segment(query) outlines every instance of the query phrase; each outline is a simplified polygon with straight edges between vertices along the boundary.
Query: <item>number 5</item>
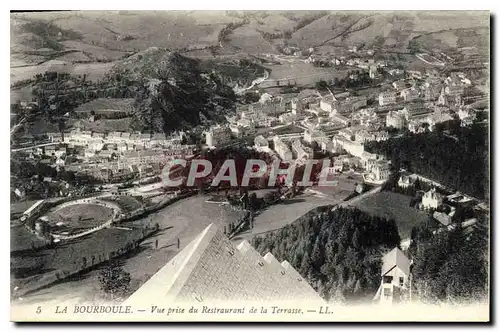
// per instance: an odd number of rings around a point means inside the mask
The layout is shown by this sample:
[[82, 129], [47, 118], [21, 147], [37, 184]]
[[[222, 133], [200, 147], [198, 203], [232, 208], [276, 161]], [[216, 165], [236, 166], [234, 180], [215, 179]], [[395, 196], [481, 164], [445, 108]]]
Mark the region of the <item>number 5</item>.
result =
[[38, 314], [42, 313], [41, 312], [41, 306], [38, 306], [36, 312]]

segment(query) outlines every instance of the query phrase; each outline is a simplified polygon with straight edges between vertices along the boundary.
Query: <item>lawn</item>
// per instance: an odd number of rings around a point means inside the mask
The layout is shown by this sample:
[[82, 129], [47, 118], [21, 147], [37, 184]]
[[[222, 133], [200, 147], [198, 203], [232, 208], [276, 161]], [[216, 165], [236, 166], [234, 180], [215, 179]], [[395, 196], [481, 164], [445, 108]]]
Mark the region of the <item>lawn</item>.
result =
[[75, 119], [71, 119], [68, 126], [72, 128], [78, 127], [82, 130], [85, 130], [100, 133], [104, 133], [112, 131], [130, 132], [132, 117], [126, 117], [119, 119], [100, 119], [96, 121], [92, 122], [83, 119], [79, 120]]
[[315, 67], [311, 64], [297, 61], [293, 63], [287, 63], [285, 62], [279, 65], [265, 65], [265, 67], [271, 70], [271, 73], [269, 79], [258, 86], [262, 88], [269, 86], [277, 85], [276, 81], [279, 80], [281, 85], [288, 85], [286, 80], [290, 80], [294, 82], [298, 85], [313, 85], [320, 80], [332, 80], [336, 77], [343, 78], [347, 75], [347, 69], [340, 69], [333, 67]]
[[11, 256], [11, 271], [12, 277], [11, 284], [26, 289], [32, 289], [37, 287], [45, 278], [50, 279], [52, 275], [59, 271], [77, 272], [81, 267], [85, 258], [89, 266], [94, 256], [95, 262], [104, 261], [109, 254], [117, 251], [123, 248], [129, 243], [133, 242], [142, 238], [142, 231], [138, 229], [127, 230], [114, 228], [110, 228], [96, 232], [89, 236], [73, 240], [56, 247], [16, 256]]
[[17, 225], [19, 226], [14, 226], [10, 228], [10, 242], [11, 252], [29, 250], [34, 249], [32, 248], [42, 247], [46, 245], [46, 241], [45, 241], [29, 231], [24, 225]]
[[354, 206], [367, 213], [381, 217], [392, 218], [396, 221], [401, 239], [409, 238], [412, 228], [421, 222], [428, 220], [428, 215], [425, 213], [409, 206], [411, 197], [402, 194], [384, 191], [383, 191], [367, 197], [353, 204]]
[[[94, 204], [77, 204], [61, 208], [47, 214], [49, 221], [49, 226], [56, 227], [57, 232], [66, 231], [73, 232], [77, 230], [92, 228], [100, 225], [112, 217], [113, 212], [110, 208]], [[59, 227], [55, 225], [60, 222], [64, 222], [64, 226]]]

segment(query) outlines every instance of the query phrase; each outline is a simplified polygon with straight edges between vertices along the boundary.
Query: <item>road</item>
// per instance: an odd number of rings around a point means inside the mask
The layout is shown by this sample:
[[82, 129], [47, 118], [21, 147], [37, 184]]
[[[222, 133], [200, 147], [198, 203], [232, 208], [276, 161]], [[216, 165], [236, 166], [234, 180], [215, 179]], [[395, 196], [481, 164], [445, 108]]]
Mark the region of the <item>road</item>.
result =
[[60, 144], [57, 142], [51, 142], [49, 143], [45, 143], [31, 146], [27, 147], [19, 148], [15, 149], [11, 149], [11, 152], [17, 152], [31, 150], [35, 148]]

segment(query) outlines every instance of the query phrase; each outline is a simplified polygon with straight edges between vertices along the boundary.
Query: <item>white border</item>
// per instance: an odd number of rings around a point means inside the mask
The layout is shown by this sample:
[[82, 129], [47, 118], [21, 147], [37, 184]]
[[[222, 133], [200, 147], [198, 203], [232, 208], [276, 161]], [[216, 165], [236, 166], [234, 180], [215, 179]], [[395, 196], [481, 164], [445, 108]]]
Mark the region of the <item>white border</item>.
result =
[[[111, 9], [144, 10], [191, 10], [195, 9], [216, 10], [255, 10], [259, 9], [274, 10], [312, 10], [317, 9], [342, 10], [490, 10], [494, 13], [498, 13], [498, 1], [480, 0], [469, 1], [457, 0], [448, 2], [432, 0], [404, 1], [399, 0], [385, 1], [362, 0], [352, 1], [323, 1], [311, 0], [299, 2], [285, 1], [254, 0], [245, 2], [241, 1], [225, 1], [221, 0], [203, 1], [186, 0], [177, 2], [144, 0], [127, 3], [120, 1], [109, 1], [87, 0], [83, 2], [70, 2], [66, 0], [48, 1], [25, 0], [21, 2], [2, 2], [2, 12], [3, 19], [1, 32], [3, 48], [2, 77], [10, 77], [8, 63], [10, 63], [10, 49], [7, 45], [9, 41], [9, 15], [8, 10], [57, 9], [64, 9], [107, 10]], [[10, 263], [8, 237], [9, 233], [7, 219], [3, 223], [2, 260], [2, 265], [4, 272], [2, 276], [0, 299], [2, 316], [2, 331], [13, 329], [17, 327], [9, 322], [10, 305], [9, 300], [9, 275], [6, 270]], [[10, 153], [8, 141], [6, 137], [0, 141], [1, 150], [7, 157], [0, 163], [2, 178], [1, 184], [2, 188], [1, 206], [5, 216], [9, 210], [9, 165]], [[7, 135], [10, 119], [8, 115], [9, 87], [9, 79], [1, 82], [4, 108], [0, 115], [4, 117], [2, 134]], [[99, 331], [108, 328], [130, 329], [135, 330], [140, 327], [136, 325], [122, 326], [108, 326], [90, 327]], [[359, 329], [366, 327], [377, 330], [402, 327], [401, 326], [358, 326], [353, 329]], [[411, 326], [420, 329], [430, 330], [435, 329], [441, 329], [445, 326]], [[52, 325], [41, 327], [46, 328], [66, 329], [69, 325]], [[271, 327], [257, 326], [238, 326], [238, 328], [253, 328], [266, 330]], [[499, 224], [494, 227], [493, 237], [498, 239]], [[499, 128], [500, 116], [496, 115], [493, 126]], [[493, 284], [498, 288], [498, 270]], [[218, 325], [209, 328], [231, 328], [230, 326]], [[205, 329], [205, 326], [188, 327], [188, 329]], [[495, 147], [500, 146], [498, 134], [495, 140]], [[37, 329], [42, 326], [24, 326], [24, 328]], [[498, 302], [492, 315], [496, 316], [498, 309]], [[497, 199], [490, 204], [492, 208], [496, 207]], [[72, 329], [82, 329], [87, 327], [71, 326]], [[344, 329], [344, 326], [334, 326], [333, 329]], [[498, 97], [498, 85], [493, 93]], [[494, 41], [498, 44], [498, 36], [494, 35]], [[294, 328], [291, 326], [279, 327], [285, 329]], [[497, 155], [491, 151], [492, 159]], [[500, 167], [497, 161], [495, 171]], [[306, 326], [296, 326], [296, 328], [306, 328]], [[473, 329], [473, 326], [466, 326], [467, 329]], [[154, 326], [159, 329], [165, 326]], [[321, 328], [330, 328], [328, 325]], [[491, 221], [496, 224], [496, 219]], [[460, 327], [455, 325], [450, 328]], [[182, 326], [173, 326], [177, 328]]]

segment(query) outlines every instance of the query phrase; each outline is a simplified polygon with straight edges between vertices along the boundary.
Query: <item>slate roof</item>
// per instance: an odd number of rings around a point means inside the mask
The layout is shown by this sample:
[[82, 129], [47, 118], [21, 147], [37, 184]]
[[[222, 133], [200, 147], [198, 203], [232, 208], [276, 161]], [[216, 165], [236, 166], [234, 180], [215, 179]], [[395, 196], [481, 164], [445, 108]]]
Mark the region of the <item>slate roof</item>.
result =
[[410, 272], [410, 261], [400, 249], [396, 247], [388, 253], [383, 257], [383, 262], [382, 271], [381, 275], [383, 276], [395, 267], [399, 267], [407, 276]]
[[320, 304], [326, 303], [287, 261], [280, 263], [270, 252], [263, 257], [245, 240], [236, 247], [216, 225], [211, 224], [196, 238], [125, 301], [126, 305], [136, 306], [179, 302], [203, 304], [213, 302], [252, 302], [295, 303], [300, 298], [302, 302]]

